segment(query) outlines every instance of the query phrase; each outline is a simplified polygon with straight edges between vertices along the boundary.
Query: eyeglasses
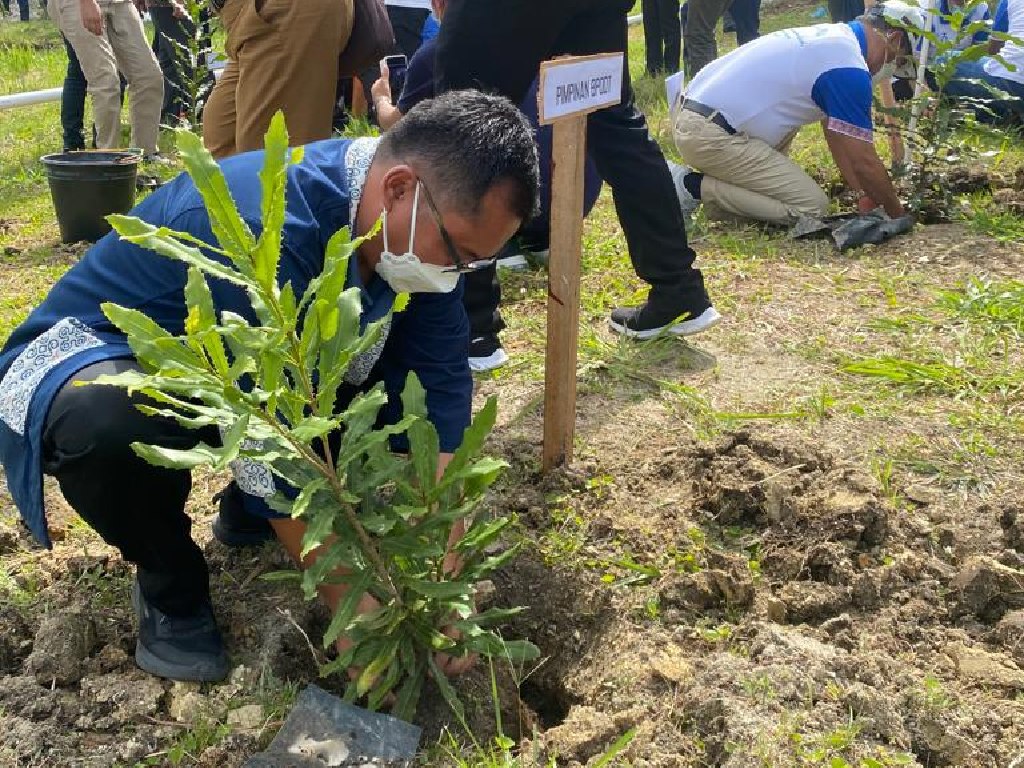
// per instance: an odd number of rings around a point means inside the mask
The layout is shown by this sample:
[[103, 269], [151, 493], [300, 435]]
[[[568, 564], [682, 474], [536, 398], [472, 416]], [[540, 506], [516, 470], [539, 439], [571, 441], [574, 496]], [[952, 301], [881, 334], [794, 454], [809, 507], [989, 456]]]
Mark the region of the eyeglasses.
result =
[[463, 262], [451, 237], [444, 225], [439, 211], [426, 184], [421, 179], [420, 183], [428, 207], [444, 243], [450, 259], [454, 266], [444, 270], [446, 272], [452, 272], [463, 274], [477, 272], [492, 266], [497, 258], [484, 259], [470, 262]]

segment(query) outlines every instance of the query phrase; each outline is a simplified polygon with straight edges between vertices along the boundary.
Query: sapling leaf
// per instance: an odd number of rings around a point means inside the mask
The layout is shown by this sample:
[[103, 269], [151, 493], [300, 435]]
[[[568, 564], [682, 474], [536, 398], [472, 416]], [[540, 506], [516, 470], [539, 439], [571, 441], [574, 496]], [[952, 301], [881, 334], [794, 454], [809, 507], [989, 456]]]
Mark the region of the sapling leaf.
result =
[[416, 658], [413, 663], [403, 662], [407, 673], [407, 677], [398, 692], [392, 712], [395, 716], [409, 721], [413, 719], [421, 692], [425, 675], [425, 663]]
[[466, 726], [464, 708], [457, 694], [444, 673], [439, 667], [431, 654], [427, 660], [429, 670], [442, 696], [461, 724], [468, 730], [468, 726]]
[[179, 154], [204, 202], [212, 230], [220, 245], [231, 257], [232, 261], [242, 274], [249, 277], [253, 276], [251, 253], [256, 244], [250, 228], [241, 217], [221, 169], [203, 145], [201, 137], [180, 129], [177, 133], [177, 143]]
[[289, 139], [283, 113], [279, 111], [272, 116], [264, 143], [264, 162], [259, 175], [261, 186], [261, 201], [263, 229], [253, 251], [254, 273], [255, 279], [268, 294], [277, 294], [277, 274], [281, 251], [285, 211], [285, 196], [287, 184], [287, 168], [290, 163]]
[[409, 373], [402, 395], [403, 412], [407, 417], [411, 416], [418, 417], [408, 427], [407, 431], [409, 442], [409, 456], [416, 482], [424, 498], [428, 497], [436, 483], [439, 447], [438, 435], [432, 423], [427, 419], [426, 394], [415, 374]]
[[348, 590], [344, 597], [340, 600], [323, 639], [323, 645], [326, 649], [346, 630], [355, 618], [359, 603], [371, 582], [372, 574], [368, 571], [353, 577]]
[[391, 639], [384, 646], [377, 657], [366, 666], [356, 681], [357, 697], [365, 695], [374, 685], [380, 676], [391, 664], [397, 653], [398, 647], [398, 639]]
[[201, 443], [190, 449], [174, 449], [135, 442], [131, 444], [133, 451], [144, 460], [156, 466], [173, 469], [191, 469], [204, 465], [212, 465], [216, 463], [220, 456], [219, 450]]
[[113, 228], [123, 239], [172, 259], [197, 267], [207, 274], [243, 287], [251, 285], [243, 275], [229, 264], [222, 263], [208, 257], [198, 248], [187, 245], [182, 240], [200, 242], [179, 232], [163, 227], [156, 227], [135, 217], [118, 214], [113, 214], [107, 217]]
[[243, 440], [246, 436], [250, 418], [248, 414], [243, 413], [236, 421], [222, 436], [222, 442], [219, 459], [211, 466], [216, 471], [223, 471], [233, 461], [238, 457], [240, 448]]

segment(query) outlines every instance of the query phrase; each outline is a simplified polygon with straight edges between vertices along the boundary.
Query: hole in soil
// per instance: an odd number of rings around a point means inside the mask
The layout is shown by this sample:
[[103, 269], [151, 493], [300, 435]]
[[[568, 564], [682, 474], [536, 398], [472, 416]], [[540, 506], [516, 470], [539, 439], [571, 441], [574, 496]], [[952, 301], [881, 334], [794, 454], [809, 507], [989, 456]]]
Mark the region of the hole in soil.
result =
[[520, 688], [520, 700], [531, 710], [535, 713], [542, 729], [546, 730], [562, 724], [565, 720], [571, 707], [579, 700], [569, 693], [562, 684], [528, 680], [523, 682]]

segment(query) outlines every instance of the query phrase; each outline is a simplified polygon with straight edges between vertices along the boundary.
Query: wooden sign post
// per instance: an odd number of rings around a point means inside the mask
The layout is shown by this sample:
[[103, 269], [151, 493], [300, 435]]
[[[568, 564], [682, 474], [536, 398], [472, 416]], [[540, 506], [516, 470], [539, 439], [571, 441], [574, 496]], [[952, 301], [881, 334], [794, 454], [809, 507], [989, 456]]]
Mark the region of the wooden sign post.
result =
[[544, 414], [543, 467], [545, 471], [572, 459], [575, 422], [577, 357], [580, 289], [580, 273], [587, 114], [621, 102], [624, 53], [610, 53], [590, 56], [561, 58], [541, 63], [538, 93], [538, 111], [541, 125], [553, 125], [552, 176]]

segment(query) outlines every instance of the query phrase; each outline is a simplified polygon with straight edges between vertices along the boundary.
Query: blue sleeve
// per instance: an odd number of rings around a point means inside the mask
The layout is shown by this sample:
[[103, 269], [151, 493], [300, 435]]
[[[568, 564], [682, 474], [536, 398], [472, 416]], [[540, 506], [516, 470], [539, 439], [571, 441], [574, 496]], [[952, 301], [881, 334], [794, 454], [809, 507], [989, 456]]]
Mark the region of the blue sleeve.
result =
[[814, 84], [811, 95], [814, 102], [826, 115], [828, 130], [865, 141], [872, 141], [873, 128], [871, 115], [872, 101], [872, 89], [870, 75], [866, 69], [849, 67], [829, 70], [820, 75]]
[[996, 32], [1008, 33], [1009, 27], [1008, 4], [1008, 0], [1000, 0], [999, 4], [995, 13], [992, 30]]
[[409, 62], [407, 72], [405, 84], [397, 104], [397, 109], [404, 115], [421, 101], [434, 97], [435, 93], [434, 74], [434, 66], [436, 46], [433, 41], [429, 41], [418, 49]]
[[[410, 372], [415, 372], [425, 390], [429, 419], [438, 431], [441, 452], [451, 452], [458, 448], [471, 419], [473, 383], [468, 364], [469, 342], [469, 324], [463, 304], [463, 282], [450, 294], [413, 294], [405, 312], [396, 314], [380, 363], [380, 376], [384, 382], [389, 401], [384, 410], [384, 422], [393, 423], [401, 417], [400, 396]], [[403, 439], [393, 443], [395, 450], [408, 450]]]

